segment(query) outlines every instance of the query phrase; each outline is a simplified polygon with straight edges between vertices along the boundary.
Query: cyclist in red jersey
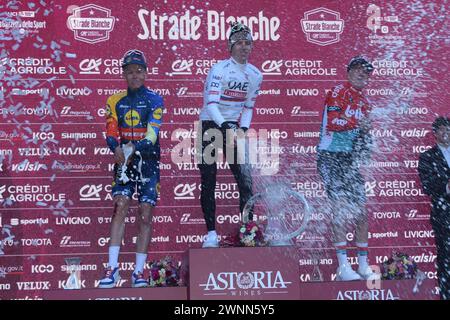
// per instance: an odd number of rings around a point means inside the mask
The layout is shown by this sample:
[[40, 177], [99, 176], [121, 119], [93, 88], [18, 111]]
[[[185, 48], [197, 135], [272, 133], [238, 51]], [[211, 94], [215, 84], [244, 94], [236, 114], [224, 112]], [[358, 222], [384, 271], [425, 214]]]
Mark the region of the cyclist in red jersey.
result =
[[[363, 94], [362, 90], [368, 83], [373, 67], [367, 59], [361, 56], [357, 56], [351, 60], [348, 66], [348, 82], [332, 89], [327, 95], [324, 109], [317, 160], [318, 170], [323, 180], [328, 197], [333, 203], [333, 222], [334, 244], [336, 248], [339, 265], [337, 272], [337, 280], [359, 280], [377, 277], [370, 268], [367, 261], [368, 249], [368, 221], [367, 212], [365, 208], [366, 200], [364, 185], [364, 180], [358, 169], [358, 158], [368, 156], [368, 146], [370, 142], [370, 136], [369, 132], [370, 124], [369, 120], [370, 106]], [[348, 223], [355, 227], [355, 238], [358, 249], [358, 262], [359, 266], [357, 272], [353, 270], [348, 261], [346, 236]]]

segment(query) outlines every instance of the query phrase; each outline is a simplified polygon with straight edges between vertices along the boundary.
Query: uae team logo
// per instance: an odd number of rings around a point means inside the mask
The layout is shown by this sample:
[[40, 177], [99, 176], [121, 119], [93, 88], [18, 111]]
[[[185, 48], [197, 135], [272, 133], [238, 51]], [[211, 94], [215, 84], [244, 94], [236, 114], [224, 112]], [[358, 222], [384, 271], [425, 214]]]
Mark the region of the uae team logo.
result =
[[301, 24], [303, 32], [307, 35], [307, 41], [319, 45], [324, 46], [339, 42], [340, 40], [340, 35], [343, 31], [344, 27], [344, 21], [340, 17], [340, 13], [321, 7], [304, 13], [304, 19], [301, 19]]
[[111, 31], [113, 30], [115, 22], [115, 17], [111, 15], [111, 10], [94, 4], [90, 4], [79, 7], [74, 7], [71, 16], [68, 17], [67, 24], [68, 28], [74, 32], [75, 39], [84, 42], [92, 44], [108, 40]]

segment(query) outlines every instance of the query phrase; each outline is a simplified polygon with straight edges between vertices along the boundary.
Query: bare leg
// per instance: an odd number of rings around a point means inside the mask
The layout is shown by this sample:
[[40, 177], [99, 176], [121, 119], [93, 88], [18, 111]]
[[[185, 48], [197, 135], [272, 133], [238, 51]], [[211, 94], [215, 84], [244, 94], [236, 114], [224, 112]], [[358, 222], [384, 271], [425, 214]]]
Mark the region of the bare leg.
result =
[[114, 197], [114, 205], [115, 209], [111, 225], [111, 237], [110, 246], [120, 246], [124, 235], [125, 223], [125, 218], [128, 212], [130, 200], [127, 196], [121, 195]]
[[355, 239], [357, 243], [367, 243], [368, 241], [368, 223], [367, 210], [363, 207], [360, 213], [356, 218], [356, 222]]
[[150, 240], [152, 228], [151, 223], [151, 215], [153, 207], [147, 203], [141, 203], [139, 207], [139, 232], [137, 237], [136, 250], [137, 253], [143, 253], [147, 254], [148, 250], [148, 247]]
[[335, 207], [333, 209], [334, 213], [333, 214], [333, 223], [332, 223], [334, 239], [334, 243], [341, 243], [347, 241], [346, 236], [347, 231], [347, 227], [351, 219], [349, 219], [349, 214], [350, 206], [345, 200], [341, 200], [334, 203]]

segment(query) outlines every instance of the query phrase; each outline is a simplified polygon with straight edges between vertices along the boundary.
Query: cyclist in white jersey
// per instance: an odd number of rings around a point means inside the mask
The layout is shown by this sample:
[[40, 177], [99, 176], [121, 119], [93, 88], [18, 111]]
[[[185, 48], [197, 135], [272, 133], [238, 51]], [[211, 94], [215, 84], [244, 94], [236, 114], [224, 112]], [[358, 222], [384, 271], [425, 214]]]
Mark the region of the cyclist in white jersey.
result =
[[[253, 46], [253, 42], [250, 29], [243, 24], [235, 23], [232, 27], [228, 43], [231, 57], [214, 65], [209, 72], [205, 84], [203, 109], [200, 114], [202, 138], [201, 157], [199, 164], [201, 176], [201, 204], [208, 232], [203, 247], [218, 247], [218, 238], [215, 229], [215, 192], [217, 168], [216, 160], [218, 155], [215, 150], [222, 147], [225, 156], [238, 185], [240, 197], [240, 207], [241, 213], [248, 199], [252, 196], [252, 179], [248, 165], [237, 163], [237, 148], [232, 146], [234, 158], [230, 160], [226, 156], [227, 148], [223, 148], [224, 144], [230, 146], [230, 141], [226, 141], [226, 133], [234, 135], [240, 129], [246, 132], [250, 126], [255, 102], [262, 80], [262, 73], [254, 66], [247, 62]], [[214, 144], [218, 135], [223, 139]], [[220, 130], [219, 135], [215, 134]], [[204, 156], [208, 153], [208, 157]]]

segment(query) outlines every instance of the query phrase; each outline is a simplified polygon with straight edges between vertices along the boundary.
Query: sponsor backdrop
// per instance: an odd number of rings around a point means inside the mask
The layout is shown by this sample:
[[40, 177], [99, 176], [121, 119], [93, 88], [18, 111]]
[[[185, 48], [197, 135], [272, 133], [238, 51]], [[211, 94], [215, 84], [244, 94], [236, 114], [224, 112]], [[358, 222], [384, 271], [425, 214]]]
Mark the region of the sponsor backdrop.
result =
[[[346, 64], [351, 57], [364, 52], [373, 62], [376, 70], [365, 92], [374, 107], [372, 133], [375, 138], [374, 155], [362, 168], [367, 179], [366, 190], [369, 201], [371, 264], [379, 264], [397, 248], [410, 254], [431, 279], [436, 277], [433, 233], [429, 224], [429, 198], [423, 193], [417, 173], [418, 155], [434, 143], [430, 126], [437, 114], [448, 114], [448, 78], [446, 74], [448, 51], [448, 25], [444, 18], [449, 8], [447, 1], [403, 3], [352, 1], [256, 1], [250, 2], [156, 1], [143, 4], [138, 1], [63, 1], [30, 2], [3, 1], [0, 7], [0, 125], [0, 282], [1, 298], [39, 299], [42, 290], [63, 288], [68, 275], [64, 258], [81, 257], [82, 288], [96, 287], [106, 260], [112, 209], [111, 190], [113, 157], [105, 142], [105, 104], [108, 96], [124, 89], [125, 83], [121, 75], [120, 58], [127, 49], [136, 48], [145, 52], [149, 65], [147, 85], [164, 97], [166, 110], [160, 135], [162, 149], [160, 201], [153, 217], [153, 233], [148, 260], [170, 255], [179, 261], [187, 248], [200, 248], [205, 229], [199, 201], [199, 172], [194, 161], [195, 122], [202, 106], [203, 81], [212, 64], [229, 57], [226, 41], [229, 23], [238, 20], [250, 26], [256, 41], [250, 62], [263, 72], [264, 78], [251, 126], [266, 138], [267, 146], [258, 145], [258, 153], [268, 158], [254, 165], [255, 191], [273, 182], [281, 182], [304, 194], [314, 209], [313, 219], [305, 233], [295, 239], [299, 252], [300, 281], [308, 281], [314, 265], [310, 253], [321, 247], [319, 265], [326, 281], [335, 279], [335, 258], [329, 235], [329, 211], [323, 185], [316, 171], [315, 162], [323, 102], [327, 91], [346, 79]], [[221, 164], [217, 188], [217, 227], [220, 235], [225, 238], [235, 232], [240, 221], [237, 186], [227, 166]], [[128, 286], [134, 260], [136, 205], [134, 201], [128, 217], [121, 258], [123, 272], [121, 286]], [[182, 143], [190, 147], [182, 163], [171, 151]], [[265, 174], [263, 168], [274, 168], [272, 176]], [[351, 244], [354, 233], [346, 235]]]

